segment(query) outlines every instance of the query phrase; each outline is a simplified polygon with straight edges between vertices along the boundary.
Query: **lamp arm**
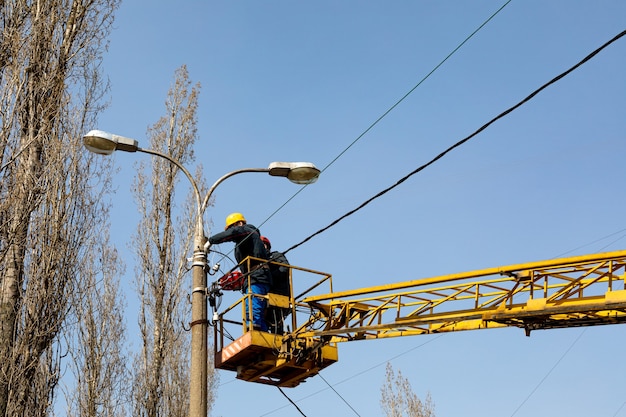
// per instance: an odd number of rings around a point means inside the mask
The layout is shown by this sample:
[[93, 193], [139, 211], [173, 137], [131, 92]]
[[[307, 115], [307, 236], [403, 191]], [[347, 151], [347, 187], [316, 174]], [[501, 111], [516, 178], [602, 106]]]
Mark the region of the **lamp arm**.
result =
[[204, 211], [208, 205], [210, 198], [217, 186], [221, 184], [224, 180], [228, 179], [228, 178], [241, 173], [252, 172], [269, 172], [269, 168], [245, 168], [230, 172], [226, 174], [221, 177], [212, 185], [207, 194], [202, 202], [201, 206], [201, 212], [205, 212]]

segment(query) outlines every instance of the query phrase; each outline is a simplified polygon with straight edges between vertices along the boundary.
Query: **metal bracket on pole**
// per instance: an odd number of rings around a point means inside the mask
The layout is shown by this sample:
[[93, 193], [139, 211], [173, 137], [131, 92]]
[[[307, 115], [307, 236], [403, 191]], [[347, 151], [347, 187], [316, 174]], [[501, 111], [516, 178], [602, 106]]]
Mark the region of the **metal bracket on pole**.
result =
[[192, 328], [197, 325], [203, 325], [210, 324], [210, 322], [208, 320], [204, 319], [203, 320], [199, 320], [193, 321], [190, 323], [190, 328]]
[[192, 294], [198, 292], [204, 293], [205, 295], [205, 297], [208, 293], [208, 288], [206, 287], [197, 287], [192, 289]]

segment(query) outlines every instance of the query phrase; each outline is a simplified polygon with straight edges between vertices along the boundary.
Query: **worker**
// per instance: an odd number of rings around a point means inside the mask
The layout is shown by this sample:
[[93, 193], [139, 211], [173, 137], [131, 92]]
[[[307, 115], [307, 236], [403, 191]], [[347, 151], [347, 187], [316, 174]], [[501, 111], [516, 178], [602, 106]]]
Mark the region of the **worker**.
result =
[[[272, 280], [269, 292], [289, 297], [291, 296], [290, 277], [290, 272], [289, 263], [286, 257], [282, 252], [276, 251], [271, 251], [271, 241], [266, 237], [261, 235], [261, 239], [269, 255], [269, 260], [279, 264], [269, 263]], [[277, 334], [283, 334], [284, 330], [283, 321], [290, 313], [292, 309], [269, 306], [267, 310], [266, 318], [268, 322], [269, 332]]]
[[[260, 238], [260, 232], [255, 226], [248, 224], [242, 213], [231, 213], [226, 219], [224, 231], [209, 237], [209, 245], [227, 242], [235, 242], [235, 248], [234, 255], [244, 275], [244, 279], [241, 289], [242, 293], [248, 293], [248, 282], [250, 293], [265, 296], [269, 292], [271, 281], [271, 273], [267, 263], [251, 259], [248, 269], [248, 262], [242, 263], [248, 256], [268, 260], [269, 254]], [[268, 327], [265, 319], [266, 299], [252, 296], [252, 322], [255, 330], [267, 331]], [[246, 297], [246, 321], [250, 317], [249, 310], [249, 299]]]

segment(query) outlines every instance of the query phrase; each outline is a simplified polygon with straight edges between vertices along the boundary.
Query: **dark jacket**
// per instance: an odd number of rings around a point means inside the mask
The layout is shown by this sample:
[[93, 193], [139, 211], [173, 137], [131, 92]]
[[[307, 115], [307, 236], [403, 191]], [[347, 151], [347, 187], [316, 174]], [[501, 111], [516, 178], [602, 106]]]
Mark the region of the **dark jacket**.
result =
[[[235, 226], [214, 235], [209, 238], [210, 244], [218, 244], [226, 242], [235, 242], [234, 256], [238, 263], [241, 263], [246, 257], [251, 256], [256, 258], [265, 259], [269, 259], [269, 254], [260, 238], [260, 232], [255, 226], [248, 224], [240, 226]], [[250, 261], [252, 271], [250, 274], [250, 280], [251, 284], [258, 283], [269, 285], [271, 284], [271, 276], [269, 268], [267, 265], [256, 268], [256, 266], [263, 262], [257, 261]], [[244, 275], [248, 273], [247, 262], [239, 266]], [[244, 280], [244, 292], [247, 288], [247, 279]]]
[[[281, 265], [270, 264], [270, 269], [272, 277], [272, 283], [270, 287], [270, 292], [282, 295], [289, 296], [290, 292], [289, 267]], [[275, 251], [270, 253], [270, 261], [277, 262], [281, 264], [289, 265], [288, 260], [282, 252]]]

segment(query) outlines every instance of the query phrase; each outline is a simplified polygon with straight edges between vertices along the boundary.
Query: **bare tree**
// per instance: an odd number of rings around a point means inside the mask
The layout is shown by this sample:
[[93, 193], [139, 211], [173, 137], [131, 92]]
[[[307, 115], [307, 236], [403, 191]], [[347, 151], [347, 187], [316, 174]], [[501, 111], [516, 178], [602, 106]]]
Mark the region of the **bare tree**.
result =
[[98, 239], [94, 239], [88, 246], [88, 262], [82, 265], [80, 289], [72, 294], [72, 307], [71, 320], [76, 326], [69, 326], [68, 339], [68, 353], [71, 358], [70, 366], [74, 382], [67, 392], [68, 415], [84, 417], [110, 417], [127, 415], [130, 380], [126, 363], [127, 356], [125, 351], [126, 329], [124, 318], [124, 298], [120, 291], [119, 276], [121, 265], [116, 251], [109, 245], [107, 232], [103, 231]]
[[[151, 171], [148, 175], [144, 174], [146, 164], [141, 164], [137, 178], [135, 193], [142, 216], [142, 220], [134, 237], [134, 244], [139, 258], [137, 285], [141, 302], [141, 309], [139, 323], [143, 345], [137, 363], [134, 385], [134, 415], [153, 417], [164, 415], [173, 417], [187, 415], [189, 390], [189, 341], [183, 328], [188, 309], [185, 298], [184, 281], [195, 221], [194, 212], [189, 205], [194, 200], [188, 199], [182, 211], [183, 216], [175, 218], [176, 207], [175, 188], [179, 175], [179, 169], [165, 158], [152, 158]], [[174, 82], [169, 91], [166, 102], [166, 114], [149, 131], [151, 148], [169, 156], [184, 165], [194, 160], [193, 148], [196, 138], [196, 116], [199, 85], [191, 86], [187, 70], [185, 65], [176, 71]], [[203, 181], [198, 180], [203, 189]]]
[[386, 369], [386, 381], [381, 390], [381, 399], [380, 403], [385, 416], [390, 417], [434, 417], [434, 405], [429, 394], [424, 402], [422, 402], [412, 389], [409, 380], [403, 377], [400, 371], [395, 373], [390, 363], [388, 363]]
[[29, 415], [45, 415], [50, 412], [60, 373], [60, 353], [55, 343], [69, 308], [69, 294], [76, 289], [78, 266], [86, 254], [81, 250], [87, 240], [94, 237], [91, 231], [102, 194], [90, 188], [89, 177], [95, 167], [84, 153], [79, 141], [86, 123], [92, 123], [105, 87], [99, 76], [98, 62], [119, 0], [2, 0], [0, 4], [0, 351], [0, 416]]

